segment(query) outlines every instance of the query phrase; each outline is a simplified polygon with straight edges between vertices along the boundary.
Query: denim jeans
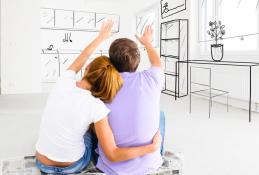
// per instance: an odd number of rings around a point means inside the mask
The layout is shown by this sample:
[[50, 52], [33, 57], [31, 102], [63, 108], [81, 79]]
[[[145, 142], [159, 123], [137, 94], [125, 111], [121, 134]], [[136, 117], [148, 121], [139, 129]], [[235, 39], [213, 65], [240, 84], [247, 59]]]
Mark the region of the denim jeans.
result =
[[161, 111], [160, 114], [160, 121], [159, 128], [162, 139], [160, 151], [161, 155], [163, 155], [164, 151], [164, 146], [165, 132], [165, 115], [163, 111]]
[[[98, 141], [96, 136], [93, 132], [89, 131], [85, 134], [84, 138], [85, 148], [85, 153], [83, 157], [79, 160], [70, 166], [61, 168], [62, 167], [48, 166], [43, 164], [37, 160], [36, 161], [36, 166], [43, 172], [49, 174], [55, 174], [53, 175], [62, 174], [62, 175], [69, 174], [79, 173], [82, 171], [86, 169], [91, 160], [96, 164], [98, 156], [95, 151], [96, 150]], [[160, 112], [160, 122], [159, 127], [160, 133], [162, 137], [161, 147], [160, 152], [162, 156], [163, 154], [164, 150], [164, 146], [165, 126], [165, 117], [164, 112]]]
[[40, 170], [42, 172], [49, 174], [61, 174], [65, 175], [66, 174], [70, 174], [79, 173], [85, 169], [86, 169], [92, 159], [94, 158], [93, 162], [94, 161], [97, 161], [96, 156], [93, 155], [96, 154], [95, 151], [94, 151], [97, 146], [97, 142], [98, 142], [95, 134], [94, 134], [90, 131], [89, 131], [85, 134], [84, 138], [85, 148], [85, 153], [82, 158], [73, 164], [67, 167], [62, 167], [48, 166], [43, 164], [37, 160], [36, 161], [36, 165]]

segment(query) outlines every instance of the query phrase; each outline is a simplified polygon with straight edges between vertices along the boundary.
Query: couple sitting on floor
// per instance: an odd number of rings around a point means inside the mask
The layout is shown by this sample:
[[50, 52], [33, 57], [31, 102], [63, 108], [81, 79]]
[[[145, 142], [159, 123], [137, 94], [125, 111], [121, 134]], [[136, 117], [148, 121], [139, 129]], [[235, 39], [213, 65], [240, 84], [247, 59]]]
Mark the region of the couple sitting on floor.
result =
[[109, 51], [109, 57], [101, 56], [92, 61], [86, 68], [82, 80], [76, 82], [76, 74], [84, 65], [89, 57], [102, 42], [111, 36], [113, 21], [106, 21], [103, 24], [98, 35], [82, 52], [57, 82], [50, 94], [42, 118], [39, 138], [36, 145], [36, 165], [43, 172], [50, 174], [67, 174], [78, 173], [86, 169], [91, 160], [94, 160], [98, 169], [108, 175], [142, 175], [147, 174], [159, 168], [162, 163], [162, 153], [164, 129], [164, 118], [160, 116], [160, 93], [162, 86], [162, 71], [160, 58], [151, 43], [153, 30], [151, 26], [147, 26], [142, 36], [136, 36], [138, 40], [146, 49], [151, 65], [148, 70], [141, 72], [135, 72], [140, 62], [140, 53], [137, 44], [133, 41], [129, 39], [123, 38], [115, 40], [111, 45]]

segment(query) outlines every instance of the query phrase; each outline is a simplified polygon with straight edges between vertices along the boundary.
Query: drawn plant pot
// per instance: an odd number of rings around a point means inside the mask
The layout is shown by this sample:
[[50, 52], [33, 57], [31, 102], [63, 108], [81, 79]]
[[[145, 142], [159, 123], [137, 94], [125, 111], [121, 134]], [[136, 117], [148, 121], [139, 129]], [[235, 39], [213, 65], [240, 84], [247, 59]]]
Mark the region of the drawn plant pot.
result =
[[211, 56], [213, 60], [213, 61], [217, 61], [218, 62], [222, 60], [224, 56], [224, 49], [223, 44], [212, 44], [211, 47]]

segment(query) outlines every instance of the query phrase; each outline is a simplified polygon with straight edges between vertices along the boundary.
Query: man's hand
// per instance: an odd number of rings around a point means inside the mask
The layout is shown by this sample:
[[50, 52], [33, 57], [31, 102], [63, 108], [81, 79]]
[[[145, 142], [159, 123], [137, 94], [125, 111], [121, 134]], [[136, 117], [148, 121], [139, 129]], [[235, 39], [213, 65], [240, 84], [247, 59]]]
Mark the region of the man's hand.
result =
[[104, 22], [103, 21], [98, 37], [101, 38], [103, 40], [104, 40], [110, 37], [111, 35], [112, 37], [112, 32], [113, 24], [114, 24], [112, 20], [108, 20]]
[[136, 35], [135, 35], [138, 41], [145, 46], [146, 50], [147, 50], [148, 56], [152, 66], [154, 67], [158, 67], [161, 68], [161, 60], [158, 54], [155, 49], [152, 45], [153, 30], [151, 26], [152, 25], [147, 25], [149, 26], [146, 26], [145, 30], [142, 36], [140, 37]]
[[135, 36], [140, 43], [145, 46], [152, 43], [153, 34], [153, 30], [151, 26], [152, 25], [147, 25], [144, 32], [142, 36], [140, 37], [136, 35]]

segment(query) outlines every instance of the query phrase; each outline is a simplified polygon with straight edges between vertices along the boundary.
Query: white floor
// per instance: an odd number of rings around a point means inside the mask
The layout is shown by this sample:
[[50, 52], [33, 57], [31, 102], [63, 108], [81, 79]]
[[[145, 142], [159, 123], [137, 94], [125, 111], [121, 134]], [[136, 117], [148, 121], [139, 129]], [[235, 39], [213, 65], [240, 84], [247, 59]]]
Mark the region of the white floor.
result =
[[[166, 115], [166, 149], [177, 152], [183, 152], [184, 156], [184, 174], [189, 175], [259, 175], [259, 168], [258, 164], [259, 160], [259, 114], [253, 113], [251, 124], [248, 121], [248, 112], [230, 107], [229, 112], [226, 111], [226, 106], [215, 103], [213, 103], [212, 114], [211, 119], [208, 119], [208, 103], [206, 100], [196, 99], [193, 100], [193, 109], [192, 114], [189, 114], [188, 98], [181, 99], [176, 101], [171, 97], [162, 95], [161, 104], [161, 109], [165, 111]], [[46, 100], [46, 95], [19, 95], [11, 96], [0, 96], [0, 158], [14, 157], [26, 155], [30, 155], [34, 153], [34, 145], [37, 138], [41, 114]]]

